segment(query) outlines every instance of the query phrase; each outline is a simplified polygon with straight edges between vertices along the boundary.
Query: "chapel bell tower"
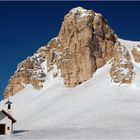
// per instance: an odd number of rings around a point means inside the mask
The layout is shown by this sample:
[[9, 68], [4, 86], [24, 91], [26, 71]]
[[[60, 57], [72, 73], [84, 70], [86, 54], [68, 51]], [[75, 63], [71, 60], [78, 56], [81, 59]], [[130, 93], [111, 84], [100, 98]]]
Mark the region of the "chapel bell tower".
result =
[[11, 108], [12, 103], [8, 98], [8, 100], [5, 104], [7, 107], [7, 111], [10, 115], [12, 113]]

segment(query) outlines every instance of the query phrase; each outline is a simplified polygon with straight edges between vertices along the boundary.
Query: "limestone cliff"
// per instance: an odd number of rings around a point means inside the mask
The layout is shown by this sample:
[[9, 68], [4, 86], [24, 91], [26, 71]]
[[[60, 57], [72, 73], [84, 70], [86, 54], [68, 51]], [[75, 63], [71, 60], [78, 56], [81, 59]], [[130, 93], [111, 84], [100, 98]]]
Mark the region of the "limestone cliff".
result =
[[[91, 10], [87, 10], [80, 7], [78, 7], [69, 11], [69, 13], [65, 16], [59, 33], [57, 37], [52, 39], [47, 45], [42, 47], [38, 49], [37, 53], [27, 59], [19, 64], [17, 70], [10, 80], [8, 85], [5, 90], [4, 95], [5, 98], [15, 94], [22, 89], [28, 84], [32, 84], [34, 88], [38, 89], [42, 88], [48, 73], [57, 67], [60, 72], [64, 82], [64, 85], [68, 87], [74, 87], [90, 79], [93, 75], [96, 70], [101, 67], [105, 65], [109, 60], [113, 60], [112, 66], [110, 72], [113, 81], [119, 83], [131, 83], [133, 78], [133, 66], [131, 62], [131, 58], [126, 48], [117, 43], [117, 37], [111, 29], [106, 21], [101, 14], [98, 14]], [[55, 78], [58, 74], [57, 71], [53, 75]], [[124, 69], [127, 69], [127, 73], [124, 72]], [[122, 62], [122, 59], [124, 59], [125, 63]]]
[[45, 70], [45, 66], [43, 66], [43, 63], [45, 63], [45, 59], [46, 57], [42, 54], [38, 54], [40, 53], [36, 54], [35, 54], [31, 57], [29, 57], [24, 61], [19, 64], [18, 64], [16, 72], [14, 74], [9, 81], [8, 85], [5, 90], [4, 97], [5, 98], [6, 98], [15, 94], [19, 91], [23, 89], [27, 84], [32, 84], [34, 88], [39, 89], [42, 87], [43, 87], [43, 82], [45, 82], [46, 73]]
[[138, 46], [134, 47], [132, 51], [131, 51], [134, 58], [135, 62], [140, 63], [140, 45], [136, 45]]
[[113, 47], [115, 43], [115, 36], [105, 20], [100, 14], [97, 14], [90, 10], [86, 10], [81, 8], [75, 8], [70, 11], [64, 18], [60, 32], [58, 36], [59, 41], [61, 42], [62, 54], [65, 54], [67, 57], [67, 61], [63, 62], [64, 63], [60, 65], [61, 72], [65, 82], [65, 85], [69, 87], [73, 87], [85, 81], [90, 79], [95, 71], [100, 67], [104, 65], [106, 62], [112, 58], [112, 55]]
[[130, 55], [128, 51], [125, 46], [121, 46], [119, 42], [117, 42], [114, 47], [114, 52], [113, 52], [114, 54], [112, 66], [110, 70], [110, 74], [112, 78], [112, 80], [116, 83], [124, 84], [124, 83], [128, 84], [132, 82], [134, 73], [133, 70], [133, 64], [132, 64]]

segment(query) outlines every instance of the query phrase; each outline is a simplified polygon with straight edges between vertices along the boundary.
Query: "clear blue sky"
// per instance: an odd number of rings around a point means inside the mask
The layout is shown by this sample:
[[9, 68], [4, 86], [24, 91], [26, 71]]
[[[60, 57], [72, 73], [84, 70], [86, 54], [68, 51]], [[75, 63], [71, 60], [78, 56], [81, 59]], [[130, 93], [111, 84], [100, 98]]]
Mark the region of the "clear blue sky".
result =
[[46, 44], [49, 40], [57, 35], [60, 29], [63, 18], [66, 13], [71, 9], [78, 6], [81, 6], [85, 8], [94, 10], [96, 12], [100, 13], [108, 20], [109, 24], [118, 36], [125, 39], [134, 40], [140, 40], [140, 2], [114, 2], [84, 1], [80, 2], [81, 1], [77, 2], [0, 2], [0, 101], [2, 98], [3, 90], [7, 84], [10, 77], [14, 72], [18, 63], [27, 58], [27, 56], [31, 56], [39, 47]]

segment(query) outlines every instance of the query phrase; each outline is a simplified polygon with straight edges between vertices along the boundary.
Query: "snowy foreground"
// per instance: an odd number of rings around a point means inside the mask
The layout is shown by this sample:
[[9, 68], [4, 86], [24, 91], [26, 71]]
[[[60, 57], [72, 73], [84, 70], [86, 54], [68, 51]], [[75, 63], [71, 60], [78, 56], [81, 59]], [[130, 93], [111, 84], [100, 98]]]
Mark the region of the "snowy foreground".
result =
[[[80, 85], [75, 88], [65, 88], [62, 80], [58, 78], [54, 79], [48, 77], [44, 88], [40, 90], [35, 90], [29, 85], [23, 90], [14, 96], [9, 99], [13, 102], [13, 111], [12, 113], [15, 118], [17, 122], [14, 127], [15, 131], [14, 135], [6, 136], [0, 136], [0, 140], [5, 139], [71, 139], [140, 139], [140, 64], [138, 64], [133, 61], [133, 65], [135, 66], [135, 78], [132, 84], [128, 85], [120, 85], [112, 83], [109, 74], [110, 65], [109, 63], [95, 72], [92, 79]], [[130, 49], [137, 42], [127, 42], [122, 40], [121, 42]], [[5, 101], [0, 102], [0, 108], [4, 108]]]

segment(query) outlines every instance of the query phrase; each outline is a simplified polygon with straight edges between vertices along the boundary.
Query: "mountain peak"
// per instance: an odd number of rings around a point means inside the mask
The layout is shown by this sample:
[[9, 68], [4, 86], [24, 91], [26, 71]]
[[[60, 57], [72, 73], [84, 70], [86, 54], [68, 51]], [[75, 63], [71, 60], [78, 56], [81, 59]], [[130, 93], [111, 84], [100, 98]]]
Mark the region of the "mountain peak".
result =
[[79, 6], [79, 7], [74, 8], [69, 11], [69, 13], [77, 14], [78, 13], [85, 14], [86, 15], [89, 10], [85, 9], [84, 8]]
[[88, 16], [94, 16], [95, 14], [92, 10], [88, 10], [81, 7], [78, 7], [71, 9], [67, 15], [68, 15], [72, 18], [78, 18], [79, 20], [84, 18]]
[[[132, 82], [134, 73], [130, 55], [126, 48], [120, 44], [117, 37], [112, 30], [102, 15], [96, 13], [91, 10], [87, 10], [81, 7], [76, 7], [69, 11], [69, 13], [65, 16], [59, 33], [57, 37], [53, 39], [45, 46], [40, 48], [34, 56], [28, 58], [22, 62], [18, 65], [18, 69], [13, 76], [12, 76], [6, 89], [4, 95], [5, 98], [15, 94], [19, 91], [26, 87], [27, 84], [31, 84], [34, 88], [39, 89], [43, 87], [46, 80], [48, 80], [52, 76], [51, 80], [57, 78], [58, 76], [62, 78], [65, 86], [68, 87], [74, 87], [92, 78], [93, 74], [100, 68], [107, 64], [111, 60], [112, 66], [110, 69], [110, 75], [113, 82], [119, 83], [123, 84], [124, 82], [128, 84]], [[125, 58], [126, 61], [122, 63], [122, 58]], [[128, 70], [126, 74], [125, 68]], [[133, 52], [137, 55], [136, 51]]]

